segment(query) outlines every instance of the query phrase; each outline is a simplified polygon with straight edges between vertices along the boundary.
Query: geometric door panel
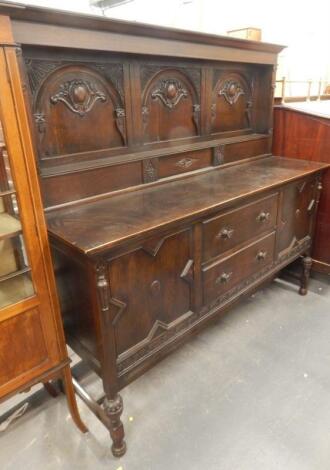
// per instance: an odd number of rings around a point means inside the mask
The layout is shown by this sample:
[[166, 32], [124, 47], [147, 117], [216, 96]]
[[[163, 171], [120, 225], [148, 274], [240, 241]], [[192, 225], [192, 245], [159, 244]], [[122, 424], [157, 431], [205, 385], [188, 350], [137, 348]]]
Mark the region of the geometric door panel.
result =
[[192, 264], [190, 244], [191, 244], [191, 233], [188, 229], [164, 238], [150, 240], [137, 250], [110, 261], [109, 266], [109, 278], [111, 293], [111, 306], [117, 352], [117, 356], [137, 345], [142, 346], [149, 343], [153, 340], [174, 327], [184, 319], [191, 314], [191, 288]]
[[304, 181], [291, 184], [281, 191], [280, 196], [280, 212], [278, 232], [277, 243], [277, 251], [280, 257], [293, 248], [301, 241], [311, 234], [314, 212], [316, 208], [316, 180]]

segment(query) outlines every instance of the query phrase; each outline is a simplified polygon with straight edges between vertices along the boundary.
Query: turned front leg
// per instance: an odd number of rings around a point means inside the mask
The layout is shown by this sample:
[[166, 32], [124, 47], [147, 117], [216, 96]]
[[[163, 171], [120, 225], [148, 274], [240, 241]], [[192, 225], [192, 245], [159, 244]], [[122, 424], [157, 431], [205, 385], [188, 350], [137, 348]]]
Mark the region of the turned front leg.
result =
[[120, 457], [124, 455], [126, 451], [126, 444], [124, 438], [125, 434], [123, 424], [120, 418], [123, 410], [123, 401], [121, 395], [117, 394], [114, 399], [105, 398], [103, 402], [103, 406], [107, 416], [108, 416], [110, 423], [109, 431], [111, 438], [113, 442], [112, 447], [112, 452], [115, 457]]
[[304, 256], [302, 259], [303, 268], [301, 277], [300, 281], [300, 285], [299, 294], [302, 295], [306, 295], [308, 291], [308, 286], [310, 275], [312, 264], [312, 258], [309, 256]]

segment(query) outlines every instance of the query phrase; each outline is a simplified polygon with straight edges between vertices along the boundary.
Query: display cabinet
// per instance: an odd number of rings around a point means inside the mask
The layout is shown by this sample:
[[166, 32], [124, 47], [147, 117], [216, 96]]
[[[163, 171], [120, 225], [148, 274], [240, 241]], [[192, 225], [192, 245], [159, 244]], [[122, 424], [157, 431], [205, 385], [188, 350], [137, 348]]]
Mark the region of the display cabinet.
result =
[[83, 431], [87, 431], [80, 419], [72, 386], [70, 366], [64, 338], [57, 297], [46, 228], [34, 158], [28, 131], [28, 121], [26, 116], [17, 60], [19, 50], [13, 40], [9, 21], [0, 16], [0, 120], [1, 124], [0, 145], [0, 331], [0, 402], [16, 393], [28, 389], [39, 381], [47, 384], [50, 380], [60, 378], [64, 383], [72, 416], [77, 425]]

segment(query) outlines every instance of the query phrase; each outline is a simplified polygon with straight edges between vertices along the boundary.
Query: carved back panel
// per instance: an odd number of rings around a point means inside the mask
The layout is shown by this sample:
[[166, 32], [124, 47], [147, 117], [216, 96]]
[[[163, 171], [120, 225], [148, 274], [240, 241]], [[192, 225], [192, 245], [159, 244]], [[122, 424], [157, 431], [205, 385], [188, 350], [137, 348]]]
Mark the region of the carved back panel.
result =
[[252, 82], [248, 80], [244, 74], [240, 72], [232, 72], [224, 71], [220, 72], [214, 69], [214, 85], [212, 93], [211, 118], [211, 129], [212, 133], [231, 131], [238, 131], [252, 128], [252, 108], [253, 104], [252, 97]]
[[[200, 101], [199, 97], [200, 93], [200, 72], [194, 84], [187, 71], [183, 71], [176, 68], [161, 68], [154, 73], [145, 84], [142, 82], [143, 87], [142, 94], [142, 117], [144, 142], [158, 142], [196, 136], [200, 134]], [[142, 79], [144, 71], [142, 67]]]
[[38, 144], [41, 159], [107, 148], [124, 146], [126, 140], [124, 119], [125, 115], [120, 99], [113, 86], [98, 73], [84, 66], [77, 66], [73, 65], [59, 68], [47, 78], [36, 97], [34, 115], [37, 126]]
[[[236, 63], [166, 58], [46, 48], [29, 47], [23, 47], [23, 60], [31, 102], [31, 116], [35, 124], [36, 145], [45, 207], [51, 207], [169, 177], [268, 153], [259, 141], [264, 138], [269, 126], [264, 109], [269, 107], [266, 99], [269, 94], [272, 67]], [[237, 141], [216, 145], [211, 140], [237, 136]], [[260, 135], [245, 136], [259, 131]]]

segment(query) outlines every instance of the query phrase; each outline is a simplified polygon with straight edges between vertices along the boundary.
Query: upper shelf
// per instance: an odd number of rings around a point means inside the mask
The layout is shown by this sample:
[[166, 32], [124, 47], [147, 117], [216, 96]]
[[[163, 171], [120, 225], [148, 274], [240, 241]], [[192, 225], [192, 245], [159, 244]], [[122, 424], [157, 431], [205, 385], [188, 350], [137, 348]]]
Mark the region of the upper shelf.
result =
[[5, 213], [0, 213], [0, 240], [13, 237], [21, 233], [22, 229], [20, 221], [13, 216], [9, 214]]
[[266, 157], [256, 161], [227, 168], [222, 168], [173, 182], [169, 182], [111, 197], [104, 197], [96, 201], [51, 211], [47, 215], [48, 224], [51, 234], [84, 253], [91, 254], [118, 245], [124, 241], [141, 236], [149, 236], [156, 230], [160, 228], [167, 228], [170, 224], [179, 220], [186, 221], [191, 220], [203, 213], [207, 213], [224, 207], [234, 200], [263, 191], [274, 188], [282, 184], [316, 172], [330, 166], [326, 164], [276, 157]]

